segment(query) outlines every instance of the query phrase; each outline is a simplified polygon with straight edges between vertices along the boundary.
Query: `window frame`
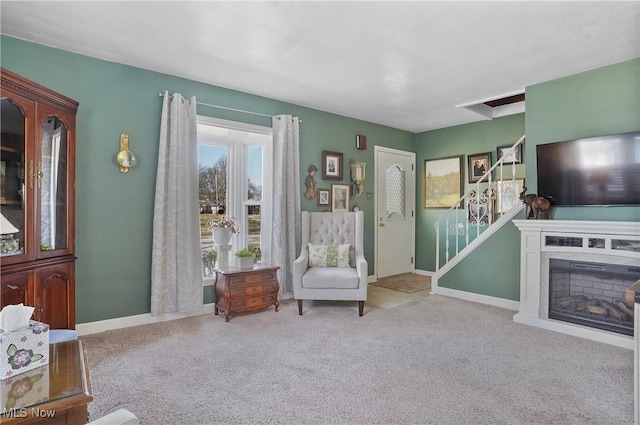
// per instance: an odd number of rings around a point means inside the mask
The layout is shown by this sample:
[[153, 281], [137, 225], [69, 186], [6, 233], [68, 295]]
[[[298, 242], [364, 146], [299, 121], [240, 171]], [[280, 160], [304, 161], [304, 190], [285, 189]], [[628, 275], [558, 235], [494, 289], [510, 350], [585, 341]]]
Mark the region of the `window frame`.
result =
[[[273, 129], [269, 127], [197, 115], [197, 125], [212, 126], [232, 130], [269, 136], [264, 142], [242, 140], [231, 138], [216, 141], [216, 145], [228, 147], [227, 170], [227, 195], [231, 200], [227, 199], [225, 215], [229, 217], [235, 217], [240, 227], [240, 232], [233, 235], [231, 243], [232, 245], [231, 258], [233, 258], [233, 253], [239, 249], [247, 246], [247, 227], [248, 219], [246, 211], [248, 205], [260, 205], [261, 224], [260, 241], [263, 262], [269, 263], [271, 256], [270, 248], [271, 240], [273, 192], [273, 161]], [[248, 194], [247, 149], [252, 146], [262, 146], [262, 197], [261, 201], [248, 200]], [[205, 278], [205, 285], [212, 285], [215, 278]], [[198, 145], [206, 145], [209, 143], [202, 143], [198, 139]]]

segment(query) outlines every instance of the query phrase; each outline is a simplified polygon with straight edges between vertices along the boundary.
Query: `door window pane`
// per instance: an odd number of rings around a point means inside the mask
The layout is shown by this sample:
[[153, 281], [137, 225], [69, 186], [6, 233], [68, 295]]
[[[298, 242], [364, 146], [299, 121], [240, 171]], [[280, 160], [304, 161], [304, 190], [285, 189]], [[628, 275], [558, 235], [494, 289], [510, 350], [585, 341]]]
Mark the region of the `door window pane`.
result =
[[387, 171], [386, 176], [387, 200], [386, 205], [387, 213], [387, 217], [389, 217], [395, 213], [399, 215], [404, 219], [406, 211], [405, 188], [405, 172], [396, 165], [392, 165]]

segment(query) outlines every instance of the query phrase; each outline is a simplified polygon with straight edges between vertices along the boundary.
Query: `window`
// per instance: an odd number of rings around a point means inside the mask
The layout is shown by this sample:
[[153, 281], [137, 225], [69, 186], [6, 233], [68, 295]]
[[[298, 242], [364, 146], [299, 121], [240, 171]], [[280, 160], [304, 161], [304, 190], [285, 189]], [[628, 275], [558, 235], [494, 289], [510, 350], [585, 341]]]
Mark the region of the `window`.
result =
[[203, 257], [203, 272], [206, 284], [211, 284], [212, 272], [215, 248], [210, 230], [207, 226], [207, 221], [224, 216], [234, 218], [241, 230], [232, 239], [232, 253], [241, 248], [260, 249], [262, 261], [269, 257], [266, 247], [270, 245], [271, 214], [272, 148], [272, 128], [198, 116], [198, 153], [201, 244]]

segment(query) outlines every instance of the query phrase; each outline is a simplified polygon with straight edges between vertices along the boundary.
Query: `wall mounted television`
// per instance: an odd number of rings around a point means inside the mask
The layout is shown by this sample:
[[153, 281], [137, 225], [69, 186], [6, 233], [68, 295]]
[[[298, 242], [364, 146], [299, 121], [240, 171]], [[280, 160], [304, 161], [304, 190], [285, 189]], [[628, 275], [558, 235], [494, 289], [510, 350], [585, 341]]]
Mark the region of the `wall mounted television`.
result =
[[640, 204], [640, 131], [634, 132], [594, 137], [537, 145], [537, 165], [538, 195], [551, 198], [554, 206], [607, 206]]

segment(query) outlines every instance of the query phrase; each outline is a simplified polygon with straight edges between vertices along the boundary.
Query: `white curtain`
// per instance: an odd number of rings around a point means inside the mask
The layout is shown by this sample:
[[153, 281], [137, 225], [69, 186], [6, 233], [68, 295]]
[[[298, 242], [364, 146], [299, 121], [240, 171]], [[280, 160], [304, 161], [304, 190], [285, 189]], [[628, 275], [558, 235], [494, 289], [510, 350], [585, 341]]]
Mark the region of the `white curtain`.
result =
[[200, 309], [203, 304], [203, 281], [201, 267], [201, 255], [199, 221], [197, 143], [196, 97], [187, 100], [178, 93], [171, 95], [165, 90], [162, 112], [153, 223], [151, 315], [173, 312], [187, 312]]
[[270, 263], [282, 267], [279, 271], [280, 293], [292, 291], [292, 285], [293, 273], [292, 264], [299, 254], [301, 239], [300, 206], [299, 143], [299, 118], [288, 115], [273, 116], [272, 124], [273, 132], [273, 154], [274, 158], [273, 169], [273, 209], [272, 213], [273, 227], [271, 242], [271, 256]]

